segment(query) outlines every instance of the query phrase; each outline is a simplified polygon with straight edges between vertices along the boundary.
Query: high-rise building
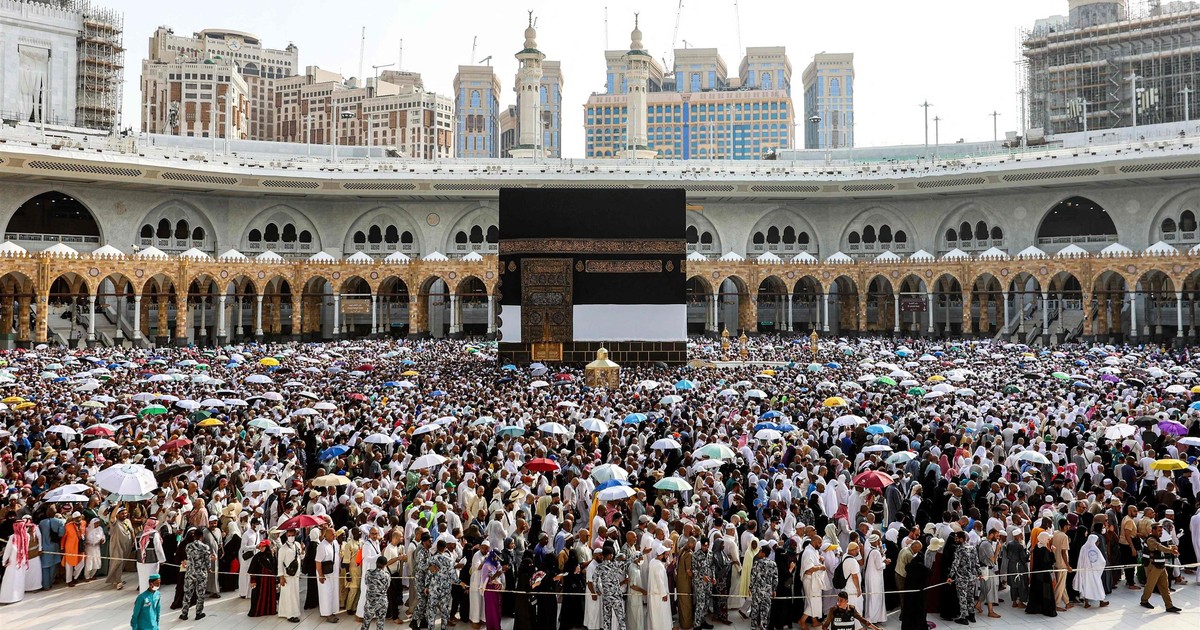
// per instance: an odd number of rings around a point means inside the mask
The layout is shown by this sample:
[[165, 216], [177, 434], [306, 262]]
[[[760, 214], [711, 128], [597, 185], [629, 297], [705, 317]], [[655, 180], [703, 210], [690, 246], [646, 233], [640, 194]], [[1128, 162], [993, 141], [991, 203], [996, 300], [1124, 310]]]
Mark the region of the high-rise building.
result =
[[[740, 77], [728, 77], [726, 65], [716, 49], [687, 48], [676, 50], [672, 73], [665, 75], [660, 65], [647, 55], [637, 60], [644, 62], [646, 74], [645, 146], [660, 159], [757, 159], [774, 150], [794, 148], [794, 114], [790, 90], [791, 66], [784, 47], [750, 47], [739, 65]], [[605, 93], [591, 95], [585, 106], [585, 156], [590, 158], [621, 157], [629, 150], [630, 66], [627, 51], [606, 51], [607, 76]]]
[[0, 24], [4, 27], [0, 40], [0, 67], [0, 117], [5, 121], [73, 126], [112, 131], [119, 125], [124, 65], [123, 16], [118, 12], [98, 6], [89, 0], [0, 0]]
[[500, 156], [499, 123], [501, 111], [499, 103], [500, 83], [491, 66], [459, 66], [453, 81], [454, 96], [454, 114], [455, 158], [495, 158]]
[[542, 63], [542, 75], [540, 89], [540, 103], [539, 114], [543, 137], [541, 146], [545, 149], [547, 157], [560, 158], [562, 154], [562, 137], [561, 133], [562, 125], [562, 90], [564, 82], [561, 66], [561, 62], [548, 60]]
[[512, 157], [509, 151], [517, 145], [517, 135], [518, 117], [516, 105], [510, 105], [501, 112], [499, 127], [500, 127], [500, 153], [501, 157]]
[[1019, 66], [1023, 132], [1028, 128], [1028, 137], [1150, 124], [1195, 120], [1200, 113], [1196, 89], [1200, 87], [1200, 68], [1195, 51], [1200, 45], [1200, 4], [1193, 2], [1150, 3], [1148, 11], [1133, 12], [1124, 0], [1069, 0], [1069, 15], [1037, 21], [1032, 28], [1021, 33]]
[[855, 77], [852, 53], [821, 53], [816, 55], [803, 73], [804, 100], [805, 148], [811, 149], [854, 147], [854, 113], [853, 86]]
[[[169, 27], [158, 27], [150, 39], [149, 56], [142, 64], [142, 97], [143, 131], [175, 135], [226, 137], [268, 141], [277, 140], [275, 81], [294, 76], [298, 70], [298, 49], [292, 43], [282, 50], [264, 48], [259, 38], [249, 33], [220, 29], [203, 30], [189, 37], [176, 35]], [[209, 111], [216, 111], [216, 117], [210, 117]]]

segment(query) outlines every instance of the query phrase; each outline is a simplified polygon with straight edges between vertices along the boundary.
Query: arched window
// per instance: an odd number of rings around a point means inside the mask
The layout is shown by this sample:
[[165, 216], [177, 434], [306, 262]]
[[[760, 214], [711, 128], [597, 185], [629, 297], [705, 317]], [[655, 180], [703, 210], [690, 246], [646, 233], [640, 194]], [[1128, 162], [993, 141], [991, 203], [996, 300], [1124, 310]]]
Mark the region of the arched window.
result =
[[480, 226], [477, 225], [472, 227], [469, 236], [469, 241], [473, 244], [478, 244], [483, 242], [483, 232]]
[[958, 238], [957, 231], [953, 229], [948, 229], [945, 234], [945, 241], [952, 243], [957, 242]]
[[287, 223], [284, 227], [282, 235], [282, 241], [290, 243], [292, 242], [296, 242], [297, 238], [297, 231], [295, 225], [291, 223]]
[[156, 236], [158, 238], [170, 238], [172, 229], [171, 226], [170, 221], [164, 218], [160, 220], [157, 227]]
[[897, 243], [907, 243], [907, 237], [906, 233], [902, 230], [897, 230], [894, 235], [894, 241]]
[[988, 227], [984, 221], [978, 221], [975, 227], [975, 236], [976, 240], [984, 240], [988, 238]]
[[772, 81], [770, 72], [765, 71], [761, 73], [760, 88], [758, 89], [768, 90], [772, 89]]
[[466, 231], [459, 231], [455, 236], [455, 240], [456, 244], [466, 244], [468, 241], [468, 237]]
[[401, 234], [401, 244], [412, 244], [414, 241], [412, 232], [406, 231]]
[[872, 226], [866, 226], [863, 230], [862, 235], [862, 239], [864, 243], [868, 244], [872, 244], [876, 242], [877, 238], [875, 228]]
[[959, 239], [964, 241], [968, 241], [972, 239], [972, 229], [969, 223], [964, 222], [960, 225], [959, 232]]
[[481, 106], [480, 92], [478, 90], [474, 90], [471, 92], [470, 103], [470, 107], [477, 108]]
[[796, 240], [795, 230], [792, 226], [788, 226], [784, 228], [782, 235], [782, 243], [789, 245], [795, 244]]
[[754, 245], [761, 245], [765, 243], [765, 238], [763, 233], [760, 231], [754, 233], [752, 241]]
[[257, 229], [252, 229], [249, 233], [247, 239], [250, 242], [262, 242], [262, 236], [261, 232]]
[[205, 239], [206, 233], [203, 227], [197, 227], [192, 230], [192, 240], [197, 241], [201, 241]]
[[999, 226], [995, 226], [991, 228], [990, 235], [993, 240], [1003, 240], [1003, 230]]
[[179, 239], [187, 239], [188, 235], [190, 231], [188, 223], [184, 220], [179, 220], [176, 224], [174, 238]]
[[353, 237], [353, 242], [356, 244], [366, 244], [367, 240], [366, 234], [360, 230], [355, 233]]
[[810, 243], [810, 235], [806, 232], [801, 232], [797, 238], [797, 243], [802, 245], [806, 245]]
[[699, 238], [698, 232], [695, 226], [689, 226], [685, 232], [685, 237], [688, 244], [695, 244], [698, 242]]
[[399, 241], [399, 234], [397, 228], [393, 225], [388, 225], [385, 231], [384, 238], [385, 243], [394, 244]]
[[1174, 220], [1170, 218], [1167, 218], [1162, 221], [1161, 226], [1161, 231], [1164, 233], [1172, 233], [1176, 232], [1177, 228], [1176, 224]]
[[890, 226], [886, 225], [882, 225], [879, 230], [879, 242], [884, 243], [888, 243], [892, 242], [892, 232]]
[[1180, 215], [1179, 226], [1180, 230], [1186, 232], [1192, 232], [1197, 230], [1197, 223], [1195, 215], [1192, 210], [1186, 210]]
[[369, 228], [368, 235], [368, 242], [374, 244], [382, 243], [383, 239], [382, 231], [378, 225], [373, 225]]
[[700, 240], [701, 244], [713, 244], [713, 237], [711, 233], [706, 231], [700, 235]]
[[779, 230], [776, 226], [772, 226], [768, 229], [766, 239], [768, 244], [774, 245], [780, 243], [780, 235]]
[[312, 235], [309, 231], [305, 230], [300, 232], [298, 239], [299, 243], [312, 243], [313, 239]]
[[274, 223], [270, 223], [265, 227], [263, 239], [267, 242], [279, 242], [279, 229]]
[[841, 95], [840, 90], [840, 80], [835, 77], [830, 79], [830, 97], [836, 97]]
[[140, 238], [154, 238], [154, 229], [151, 225], [147, 224], [142, 226], [140, 233]]
[[487, 228], [485, 239], [486, 243], [494, 244], [498, 243], [498, 226], [492, 225]]
[[848, 238], [848, 242], [852, 244], [856, 244], [860, 243], [861, 239], [859, 234], [856, 230], [850, 233]]

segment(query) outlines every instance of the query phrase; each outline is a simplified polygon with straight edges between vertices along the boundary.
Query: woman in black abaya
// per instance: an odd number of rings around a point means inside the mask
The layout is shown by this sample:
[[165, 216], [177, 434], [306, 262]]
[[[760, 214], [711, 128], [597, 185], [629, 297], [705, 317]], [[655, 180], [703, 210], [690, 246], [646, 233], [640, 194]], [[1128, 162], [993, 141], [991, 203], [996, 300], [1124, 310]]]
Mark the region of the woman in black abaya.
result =
[[928, 630], [927, 614], [925, 606], [925, 598], [928, 591], [923, 590], [928, 585], [931, 574], [924, 561], [925, 552], [920, 552], [914, 556], [908, 566], [905, 581], [905, 590], [910, 592], [902, 593], [903, 603], [900, 615], [901, 623], [901, 630]]
[[1052, 575], [1049, 571], [1054, 568], [1054, 557], [1048, 546], [1052, 536], [1049, 532], [1043, 532], [1038, 535], [1037, 545], [1032, 554], [1032, 567], [1030, 577], [1029, 599], [1025, 612], [1029, 614], [1041, 614], [1051, 618], [1057, 616]]

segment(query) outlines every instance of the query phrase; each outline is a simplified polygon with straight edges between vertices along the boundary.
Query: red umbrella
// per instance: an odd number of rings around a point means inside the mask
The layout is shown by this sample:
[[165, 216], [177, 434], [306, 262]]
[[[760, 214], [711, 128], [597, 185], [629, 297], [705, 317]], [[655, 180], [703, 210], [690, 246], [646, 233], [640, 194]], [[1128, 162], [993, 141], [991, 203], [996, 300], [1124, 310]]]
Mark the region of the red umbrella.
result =
[[350, 400], [360, 401], [366, 401], [366, 396], [361, 393], [353, 393], [347, 396]]
[[853, 485], [864, 488], [882, 491], [882, 489], [894, 482], [893, 478], [889, 475], [880, 471], [870, 470], [853, 477], [852, 481]]
[[572, 381], [574, 377], [570, 374], [566, 373], [560, 373], [554, 377], [554, 381]]
[[328, 520], [323, 516], [318, 516], [303, 514], [294, 517], [280, 524], [277, 529], [283, 531], [294, 529], [304, 528], [318, 526], [327, 524]]
[[83, 435], [94, 436], [111, 436], [115, 434], [111, 429], [101, 426], [93, 426], [83, 431]]
[[536, 458], [526, 463], [525, 467], [530, 470], [538, 472], [550, 472], [559, 470], [559, 466], [555, 461], [545, 458]]
[[361, 365], [356, 368], [359, 371], [371, 371], [375, 369], [374, 365], [369, 363]]
[[180, 438], [169, 441], [161, 446], [161, 450], [176, 450], [192, 444], [192, 440], [185, 438]]

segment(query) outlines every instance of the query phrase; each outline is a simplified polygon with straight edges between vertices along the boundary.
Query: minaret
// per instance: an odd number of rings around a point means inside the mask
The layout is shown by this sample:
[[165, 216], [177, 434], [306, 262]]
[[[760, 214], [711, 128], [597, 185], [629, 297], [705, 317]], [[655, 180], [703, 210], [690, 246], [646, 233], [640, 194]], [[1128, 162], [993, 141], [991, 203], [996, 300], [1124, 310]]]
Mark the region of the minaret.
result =
[[638, 27], [638, 14], [635, 13], [635, 27], [631, 34], [630, 51], [625, 55], [626, 63], [626, 78], [628, 94], [627, 101], [627, 138], [628, 146], [623, 155], [628, 158], [647, 159], [656, 157], [656, 152], [649, 149], [647, 134], [647, 96], [649, 77], [649, 64], [651, 57], [643, 48], [641, 31]]
[[537, 49], [536, 34], [532, 19], [532, 11], [529, 11], [529, 23], [524, 33], [525, 39], [523, 49], [515, 55], [520, 64], [517, 76], [519, 136], [517, 145], [510, 150], [510, 155], [515, 158], [545, 157], [547, 153], [542, 141], [543, 135], [543, 127], [539, 114], [541, 107], [540, 90], [543, 73], [542, 65], [545, 55]]

